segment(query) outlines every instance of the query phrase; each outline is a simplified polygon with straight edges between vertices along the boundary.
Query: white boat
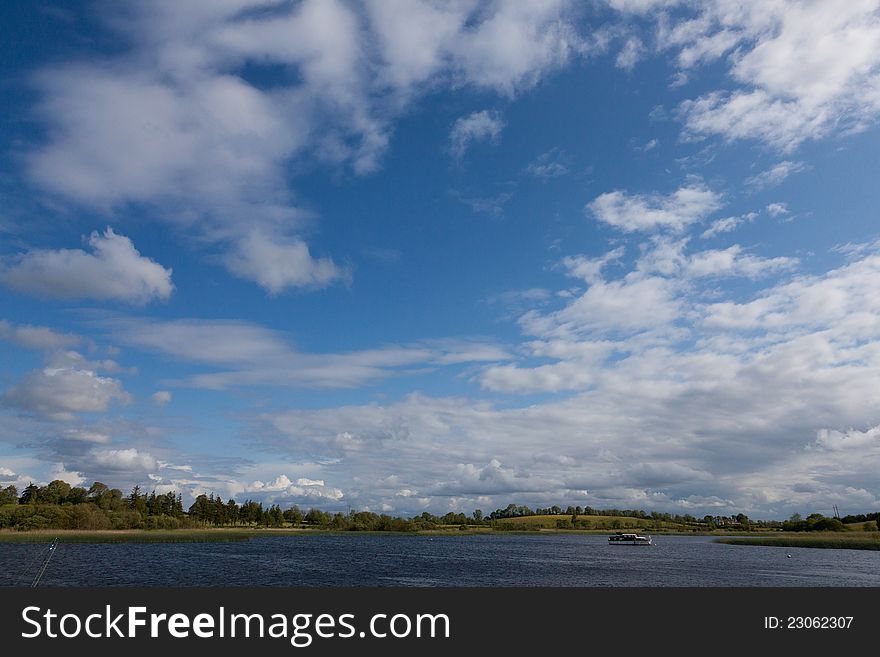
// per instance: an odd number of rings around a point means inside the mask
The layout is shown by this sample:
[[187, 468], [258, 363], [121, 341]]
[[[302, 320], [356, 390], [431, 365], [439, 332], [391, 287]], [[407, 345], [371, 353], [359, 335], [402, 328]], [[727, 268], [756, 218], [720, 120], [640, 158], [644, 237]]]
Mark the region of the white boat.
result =
[[652, 538], [649, 536], [644, 536], [634, 533], [625, 533], [619, 532], [609, 537], [609, 544], [634, 545], [643, 545], [652, 546]]

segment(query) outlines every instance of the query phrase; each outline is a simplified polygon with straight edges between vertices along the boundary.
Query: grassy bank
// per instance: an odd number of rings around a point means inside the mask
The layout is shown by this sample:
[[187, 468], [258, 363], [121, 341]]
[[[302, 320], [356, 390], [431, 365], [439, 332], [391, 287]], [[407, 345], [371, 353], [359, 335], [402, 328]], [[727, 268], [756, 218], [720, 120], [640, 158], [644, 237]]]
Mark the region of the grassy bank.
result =
[[842, 533], [838, 532], [828, 533], [823, 532], [812, 534], [779, 534], [764, 536], [730, 537], [716, 539], [716, 542], [735, 545], [767, 546], [774, 547], [795, 547], [840, 549], [880, 550], [880, 532], [850, 533]]
[[0, 543], [48, 543], [57, 538], [64, 543], [178, 543], [246, 541], [256, 537], [314, 533], [314, 530], [287, 529], [207, 528], [203, 529], [157, 530], [39, 530], [22, 532], [18, 531], [0, 531]]

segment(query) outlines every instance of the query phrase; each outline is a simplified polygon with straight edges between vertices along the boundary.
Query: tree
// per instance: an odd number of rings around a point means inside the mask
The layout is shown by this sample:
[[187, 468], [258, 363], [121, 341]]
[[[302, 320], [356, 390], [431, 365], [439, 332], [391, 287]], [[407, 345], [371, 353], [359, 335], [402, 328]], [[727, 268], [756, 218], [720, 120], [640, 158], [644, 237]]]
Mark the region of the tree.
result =
[[194, 501], [188, 510], [189, 516], [199, 521], [206, 522], [210, 516], [208, 497], [204, 494], [200, 494]]
[[307, 523], [320, 526], [324, 526], [329, 525], [331, 518], [329, 513], [320, 510], [316, 508], [311, 508], [306, 514], [304, 519]]
[[7, 504], [18, 504], [18, 493], [17, 489], [14, 485], [10, 485], [0, 491], [0, 505]]
[[237, 504], [234, 499], [230, 498], [227, 503], [226, 508], [226, 514], [228, 521], [236, 525], [239, 518], [239, 508]]
[[19, 504], [25, 505], [26, 504], [36, 504], [39, 489], [32, 481], [24, 490], [19, 500]]
[[298, 506], [294, 505], [294, 506], [284, 511], [284, 519], [293, 525], [297, 526], [303, 522], [304, 515]]
[[85, 488], [79, 487], [72, 487], [67, 497], [68, 503], [76, 505], [85, 503], [88, 499], [88, 492]]
[[148, 508], [147, 499], [141, 492], [140, 486], [136, 485], [131, 491], [128, 500], [129, 507], [133, 510], [144, 515], [148, 514]]
[[54, 480], [45, 486], [38, 489], [37, 498], [37, 502], [45, 504], [53, 504], [57, 505], [66, 502], [71, 489], [69, 484], [61, 480]]
[[94, 482], [88, 491], [89, 500], [101, 508], [105, 509], [108, 508], [110, 500], [110, 491], [109, 487], [101, 482]]
[[477, 510], [474, 510], [472, 515], [474, 520], [477, 522], [481, 522], [483, 519], [483, 511], [479, 509], [475, 509]]

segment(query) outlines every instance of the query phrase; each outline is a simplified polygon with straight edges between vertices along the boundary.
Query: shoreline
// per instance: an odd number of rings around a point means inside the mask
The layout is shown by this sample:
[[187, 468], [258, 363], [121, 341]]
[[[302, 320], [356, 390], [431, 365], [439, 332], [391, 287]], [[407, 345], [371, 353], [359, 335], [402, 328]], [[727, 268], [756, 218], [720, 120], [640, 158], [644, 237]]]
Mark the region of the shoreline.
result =
[[[233, 527], [160, 530], [156, 529], [84, 530], [61, 529], [57, 530], [0, 530], [0, 543], [36, 544], [48, 543], [57, 538], [66, 543], [162, 543], [246, 541], [253, 538], [286, 536], [299, 537], [326, 535], [387, 535], [421, 537], [476, 535], [544, 535], [549, 534], [610, 536], [615, 530], [592, 529], [588, 530], [544, 528], [529, 530], [500, 530], [490, 527], [475, 527], [462, 530], [455, 528], [426, 530], [411, 532], [339, 530], [295, 527], [277, 528]], [[817, 545], [797, 545], [784, 542], [800, 539], [803, 543], [836, 539], [843, 543], [863, 543], [873, 541], [879, 547], [858, 549], [880, 549], [880, 535], [873, 537], [854, 534], [833, 536], [795, 537], [766, 532], [738, 532], [734, 534], [715, 532], [680, 532], [668, 531], [645, 532], [657, 537], [668, 536], [713, 536], [718, 543], [748, 545], [774, 545], [794, 547], [821, 547]]]

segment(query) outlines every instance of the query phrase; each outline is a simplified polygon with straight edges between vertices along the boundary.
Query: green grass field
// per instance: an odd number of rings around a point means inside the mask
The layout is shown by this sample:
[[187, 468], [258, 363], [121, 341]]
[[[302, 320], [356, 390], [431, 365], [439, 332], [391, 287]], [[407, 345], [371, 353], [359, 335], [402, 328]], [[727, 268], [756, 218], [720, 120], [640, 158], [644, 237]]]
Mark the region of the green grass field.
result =
[[873, 520], [857, 523], [851, 523], [845, 524], [845, 528], [850, 531], [864, 532], [867, 531], [878, 531], [877, 522]]
[[[630, 517], [618, 516], [582, 515], [577, 517], [578, 523], [585, 522], [590, 525], [582, 528], [606, 531], [620, 531], [633, 529], [658, 531], [669, 530], [681, 530], [684, 526], [676, 524], [661, 522], [658, 527], [656, 521]], [[559, 514], [561, 515], [541, 515], [499, 519], [495, 523], [526, 527], [530, 530], [551, 529], [556, 529], [559, 522], [567, 523], [572, 519], [570, 515]]]
[[843, 533], [839, 532], [817, 532], [813, 533], [789, 533], [764, 536], [734, 537], [716, 539], [716, 542], [735, 545], [785, 547], [795, 547], [840, 549], [880, 550], [880, 532]]

